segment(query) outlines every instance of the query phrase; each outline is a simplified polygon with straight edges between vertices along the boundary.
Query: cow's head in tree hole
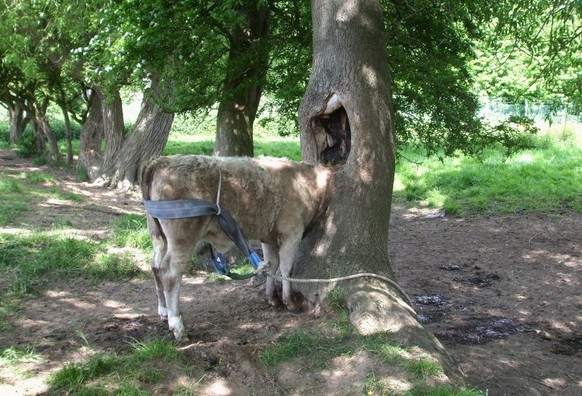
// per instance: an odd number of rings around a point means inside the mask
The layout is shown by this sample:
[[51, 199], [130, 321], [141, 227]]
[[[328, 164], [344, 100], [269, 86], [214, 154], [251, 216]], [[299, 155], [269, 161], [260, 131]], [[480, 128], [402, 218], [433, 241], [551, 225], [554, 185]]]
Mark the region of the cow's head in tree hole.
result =
[[318, 152], [318, 162], [322, 163], [329, 166], [336, 166], [345, 164], [348, 158], [351, 148], [351, 133], [349, 121], [347, 113], [336, 94], [331, 94], [327, 98], [322, 112], [313, 119], [316, 143]]

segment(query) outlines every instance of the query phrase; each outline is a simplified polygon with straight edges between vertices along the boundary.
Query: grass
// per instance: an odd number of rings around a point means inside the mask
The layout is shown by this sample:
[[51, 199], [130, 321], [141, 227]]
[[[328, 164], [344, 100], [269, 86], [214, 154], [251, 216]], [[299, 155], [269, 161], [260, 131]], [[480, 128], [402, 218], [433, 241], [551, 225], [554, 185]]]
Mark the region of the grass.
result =
[[10, 232], [0, 232], [0, 246], [3, 253], [0, 257], [0, 272], [7, 283], [0, 294], [5, 299], [18, 299], [27, 294], [36, 295], [55, 279], [66, 279], [73, 276], [80, 277], [89, 277], [99, 280], [116, 280], [133, 278], [141, 273], [134, 260], [128, 253], [105, 253], [108, 249], [108, 242], [96, 242], [69, 236], [65, 233], [41, 231], [37, 231], [27, 234], [22, 234]]
[[449, 214], [465, 215], [470, 214], [497, 214], [531, 212], [548, 212], [566, 209], [582, 212], [582, 180], [579, 176], [582, 171], [582, 146], [576, 144], [577, 136], [566, 134], [566, 136], [543, 136], [537, 138], [535, 148], [518, 152], [507, 158], [502, 155], [500, 150], [489, 150], [479, 159], [460, 156], [453, 158], [446, 158], [442, 161], [436, 158], [425, 158], [422, 153], [411, 149], [403, 152], [397, 168], [394, 197], [397, 202], [406, 202], [412, 206], [424, 206], [443, 209]]
[[137, 248], [146, 251], [151, 248], [151, 242], [149, 234], [147, 230], [147, 223], [145, 215], [127, 214], [112, 224], [112, 226], [114, 233], [111, 239], [112, 243], [119, 247], [128, 247]]
[[[205, 135], [190, 135], [176, 134], [171, 136], [164, 150], [164, 155], [190, 154], [205, 155], [212, 155], [214, 148], [214, 140], [213, 136]], [[254, 146], [255, 156], [266, 156], [285, 157], [299, 161], [301, 158], [301, 152], [298, 138], [270, 137], [263, 137], [254, 140]]]
[[[182, 354], [176, 348], [172, 341], [164, 340], [156, 340], [148, 342], [133, 343], [131, 353], [123, 355], [102, 353], [93, 356], [83, 363], [70, 363], [57, 372], [51, 377], [47, 394], [51, 395], [64, 394], [103, 395], [115, 394], [126, 395], [145, 395], [152, 394], [157, 383], [164, 381], [170, 381], [175, 374], [174, 367], [182, 365], [182, 371], [188, 371], [188, 365], [181, 362]], [[194, 382], [193, 386], [177, 387], [174, 394], [197, 394]]]

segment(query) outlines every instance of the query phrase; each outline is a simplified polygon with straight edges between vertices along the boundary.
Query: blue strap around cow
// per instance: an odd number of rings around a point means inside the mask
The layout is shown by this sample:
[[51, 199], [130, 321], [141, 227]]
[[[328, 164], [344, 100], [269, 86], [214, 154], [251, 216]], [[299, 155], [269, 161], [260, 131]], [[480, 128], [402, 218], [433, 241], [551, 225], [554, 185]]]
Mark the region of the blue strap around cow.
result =
[[[220, 208], [215, 204], [208, 201], [196, 199], [188, 200], [161, 200], [157, 201], [147, 200], [143, 201], [146, 210], [151, 216], [162, 220], [166, 220], [213, 215], [217, 215], [220, 226], [224, 233], [231, 239], [247, 258], [256, 271], [261, 262], [259, 257], [242, 234], [236, 222], [228, 212]], [[234, 279], [243, 279], [255, 275], [245, 276], [230, 273], [223, 257], [219, 256], [221, 264], [219, 264], [211, 250], [212, 262], [218, 272]]]
[[153, 217], [163, 220], [178, 219], [192, 217], [198, 217], [218, 214], [219, 210], [217, 205], [206, 200], [192, 199], [186, 200], [161, 200], [157, 201], [149, 200], [143, 200], [146, 211]]

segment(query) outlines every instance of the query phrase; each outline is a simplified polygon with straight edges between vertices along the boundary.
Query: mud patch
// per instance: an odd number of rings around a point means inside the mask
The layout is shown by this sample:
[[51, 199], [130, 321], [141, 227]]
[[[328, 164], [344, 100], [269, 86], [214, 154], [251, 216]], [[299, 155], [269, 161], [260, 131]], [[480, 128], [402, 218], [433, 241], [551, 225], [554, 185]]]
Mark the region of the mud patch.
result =
[[552, 347], [551, 352], [555, 354], [569, 356], [573, 356], [582, 353], [582, 334], [575, 335], [558, 340], [556, 344]]
[[453, 278], [454, 281], [462, 283], [466, 283], [480, 288], [492, 286], [494, 282], [501, 280], [501, 278], [498, 274], [492, 273], [485, 273], [478, 268], [474, 276], [465, 278], [461, 277], [457, 277]]
[[459, 344], [484, 344], [497, 339], [501, 339], [517, 333], [524, 333], [533, 331], [532, 327], [522, 325], [509, 318], [495, 317], [482, 317], [480, 318], [471, 318], [461, 325], [435, 334], [439, 338], [451, 342]]

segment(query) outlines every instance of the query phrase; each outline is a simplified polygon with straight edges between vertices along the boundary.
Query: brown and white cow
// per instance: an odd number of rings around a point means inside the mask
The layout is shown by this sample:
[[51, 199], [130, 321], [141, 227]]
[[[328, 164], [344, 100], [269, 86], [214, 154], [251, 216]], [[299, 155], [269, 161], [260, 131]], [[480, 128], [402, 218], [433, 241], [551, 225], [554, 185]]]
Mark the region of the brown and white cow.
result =
[[[276, 158], [213, 157], [188, 155], [160, 157], [149, 162], [143, 169], [141, 188], [144, 201], [199, 199], [216, 202], [220, 184], [220, 206], [230, 213], [247, 239], [262, 241], [264, 260], [270, 265], [270, 273], [274, 274], [279, 266], [283, 277], [290, 277], [294, 259], [305, 229], [326, 209], [329, 183], [333, 171], [327, 168]], [[229, 250], [234, 244], [222, 231], [215, 216], [194, 217], [168, 220], [157, 219], [148, 214], [147, 221], [154, 248], [153, 270], [158, 298], [158, 312], [161, 317], [167, 318], [169, 326], [177, 339], [185, 339], [186, 335], [179, 307], [179, 293], [182, 276], [199, 241], [209, 241], [220, 253]], [[291, 296], [291, 286], [289, 281], [283, 281], [282, 300], [289, 310], [295, 309]], [[271, 304], [276, 304], [274, 281], [270, 275], [267, 279], [266, 293]]]

